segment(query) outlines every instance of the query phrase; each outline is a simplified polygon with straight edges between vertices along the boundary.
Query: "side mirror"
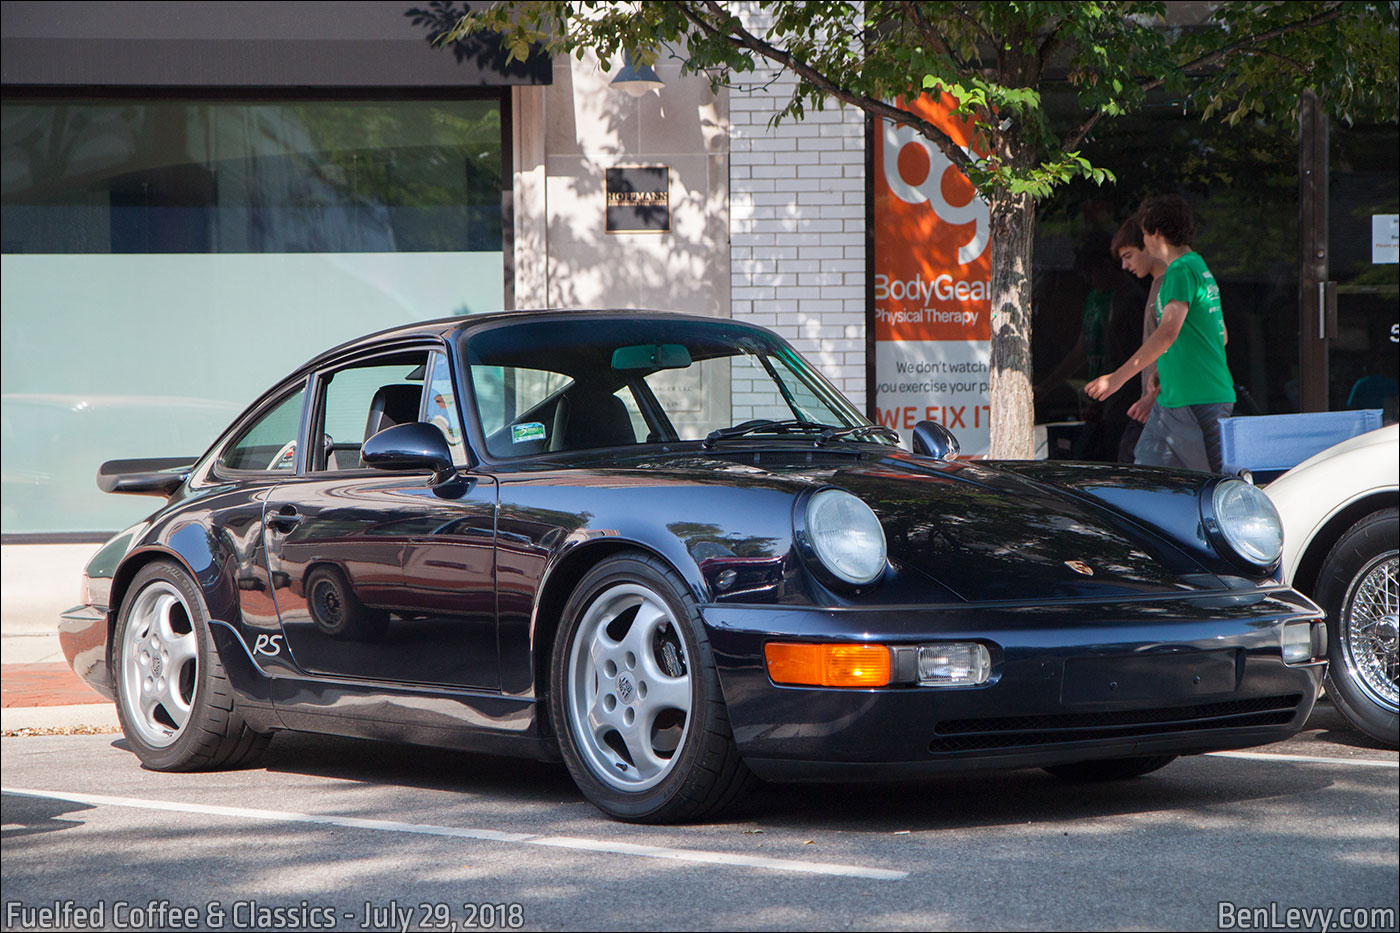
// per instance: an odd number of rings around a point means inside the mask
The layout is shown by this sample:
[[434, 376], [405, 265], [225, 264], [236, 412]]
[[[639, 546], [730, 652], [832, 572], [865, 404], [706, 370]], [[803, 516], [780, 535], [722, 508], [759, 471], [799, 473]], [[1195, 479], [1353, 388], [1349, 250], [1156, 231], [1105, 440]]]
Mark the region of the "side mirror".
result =
[[951, 461], [956, 459], [960, 452], [960, 445], [953, 433], [943, 425], [930, 421], [921, 421], [913, 429], [912, 445], [914, 454], [932, 457], [940, 460]]
[[365, 463], [377, 469], [397, 471], [431, 470], [434, 475], [433, 482], [441, 482], [454, 472], [452, 455], [446, 439], [438, 427], [427, 422], [414, 422], [392, 426], [376, 433], [363, 443], [361, 456]]

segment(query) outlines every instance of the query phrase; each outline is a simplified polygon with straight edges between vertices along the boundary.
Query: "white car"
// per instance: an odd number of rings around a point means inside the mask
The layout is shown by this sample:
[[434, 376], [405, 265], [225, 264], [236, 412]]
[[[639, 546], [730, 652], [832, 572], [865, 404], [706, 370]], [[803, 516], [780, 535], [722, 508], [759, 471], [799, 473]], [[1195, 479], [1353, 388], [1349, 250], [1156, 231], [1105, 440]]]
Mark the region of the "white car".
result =
[[1358, 728], [1387, 745], [1397, 746], [1397, 628], [1397, 565], [1400, 561], [1397, 539], [1400, 535], [1400, 427], [1392, 425], [1348, 439], [1309, 458], [1264, 488], [1282, 516], [1285, 536], [1282, 569], [1284, 582], [1309, 595], [1327, 611], [1329, 670], [1325, 688], [1339, 710]]

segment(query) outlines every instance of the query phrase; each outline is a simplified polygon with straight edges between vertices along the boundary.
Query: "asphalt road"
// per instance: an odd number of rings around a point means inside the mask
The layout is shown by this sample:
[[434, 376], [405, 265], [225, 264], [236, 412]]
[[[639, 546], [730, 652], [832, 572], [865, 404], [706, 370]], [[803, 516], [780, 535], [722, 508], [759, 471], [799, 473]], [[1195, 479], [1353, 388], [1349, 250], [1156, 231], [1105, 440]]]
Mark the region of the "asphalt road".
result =
[[[784, 929], [1220, 929], [1256, 929], [1260, 920], [1286, 924], [1289, 908], [1390, 909], [1388, 917], [1333, 913], [1330, 928], [1395, 928], [1397, 904], [1397, 755], [1374, 747], [1324, 712], [1309, 732], [1248, 758], [1210, 756], [1179, 760], [1155, 775], [1110, 785], [1068, 784], [1037, 771], [946, 778], [917, 785], [766, 785], [723, 822], [675, 828], [629, 826], [608, 821], [581, 799], [562, 767], [460, 753], [304, 736], [279, 736], [258, 767], [236, 772], [172, 775], [143, 771], [117, 735], [3, 738], [3, 915], [3, 928], [120, 928], [311, 929], [573, 929], [614, 930], [741, 928]], [[1296, 929], [1321, 929], [1320, 918], [1296, 916]]]

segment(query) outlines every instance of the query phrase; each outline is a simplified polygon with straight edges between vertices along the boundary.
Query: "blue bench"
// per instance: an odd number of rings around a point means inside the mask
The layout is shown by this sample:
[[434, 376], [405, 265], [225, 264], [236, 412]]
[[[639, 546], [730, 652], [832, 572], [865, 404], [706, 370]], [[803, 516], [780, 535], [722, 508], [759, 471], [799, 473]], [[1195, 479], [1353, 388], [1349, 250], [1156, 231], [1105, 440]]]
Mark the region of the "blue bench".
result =
[[1358, 410], [1236, 417], [1220, 419], [1222, 472], [1232, 475], [1245, 468], [1254, 474], [1272, 474], [1256, 478], [1271, 478], [1295, 466], [1315, 454], [1351, 437], [1382, 427], [1382, 409]]

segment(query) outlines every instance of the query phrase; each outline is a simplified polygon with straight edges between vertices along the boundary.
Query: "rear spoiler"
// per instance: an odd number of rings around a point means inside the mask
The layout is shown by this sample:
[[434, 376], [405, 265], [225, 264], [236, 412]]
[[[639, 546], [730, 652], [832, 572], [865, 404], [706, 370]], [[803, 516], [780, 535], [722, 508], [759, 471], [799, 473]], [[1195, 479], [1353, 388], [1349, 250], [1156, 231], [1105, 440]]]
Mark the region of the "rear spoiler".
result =
[[170, 458], [114, 460], [103, 463], [97, 473], [97, 485], [103, 492], [147, 495], [170, 496], [181, 486], [193, 468], [196, 458]]

